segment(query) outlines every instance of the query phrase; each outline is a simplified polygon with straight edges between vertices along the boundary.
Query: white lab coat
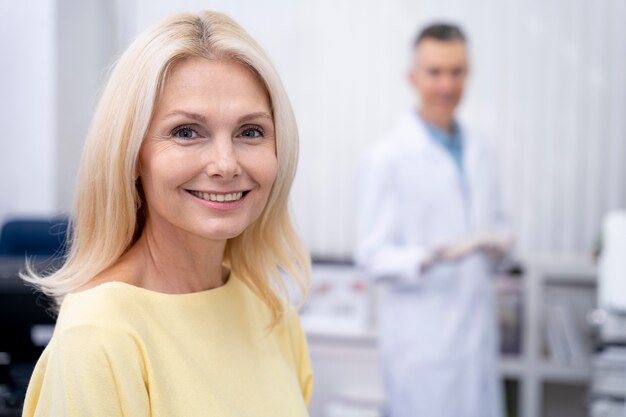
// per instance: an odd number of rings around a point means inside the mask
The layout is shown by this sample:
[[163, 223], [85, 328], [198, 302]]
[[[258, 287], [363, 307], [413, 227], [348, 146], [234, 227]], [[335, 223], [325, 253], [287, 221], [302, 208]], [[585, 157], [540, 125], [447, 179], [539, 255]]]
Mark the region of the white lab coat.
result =
[[438, 264], [420, 275], [420, 265], [425, 255], [434, 248], [453, 243], [474, 232], [502, 231], [505, 226], [498, 191], [498, 177], [489, 151], [475, 134], [462, 125], [464, 145], [463, 159], [468, 193], [464, 196], [463, 187], [452, 157], [429, 136], [423, 123], [413, 110], [403, 115], [393, 129], [362, 159], [358, 174], [357, 199], [357, 237], [355, 259], [368, 275], [391, 283], [382, 297], [380, 316], [380, 345], [388, 394], [389, 417], [502, 417], [502, 397], [497, 368], [498, 340], [493, 293], [487, 256], [481, 253], [471, 254], [459, 261]]

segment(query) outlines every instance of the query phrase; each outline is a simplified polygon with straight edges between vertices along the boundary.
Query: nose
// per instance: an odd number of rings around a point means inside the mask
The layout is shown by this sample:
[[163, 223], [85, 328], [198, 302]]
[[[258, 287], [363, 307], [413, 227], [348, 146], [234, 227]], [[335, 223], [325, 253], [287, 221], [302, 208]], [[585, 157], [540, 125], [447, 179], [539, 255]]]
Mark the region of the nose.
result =
[[224, 180], [231, 180], [241, 174], [241, 167], [238, 158], [237, 151], [230, 136], [222, 135], [222, 136], [213, 138], [207, 151], [208, 155], [208, 161], [206, 165], [206, 173], [211, 177], [216, 178], [220, 178]]
[[443, 94], [449, 94], [455, 90], [456, 85], [457, 81], [453, 75], [449, 74], [446, 74], [441, 77], [440, 82], [440, 88]]

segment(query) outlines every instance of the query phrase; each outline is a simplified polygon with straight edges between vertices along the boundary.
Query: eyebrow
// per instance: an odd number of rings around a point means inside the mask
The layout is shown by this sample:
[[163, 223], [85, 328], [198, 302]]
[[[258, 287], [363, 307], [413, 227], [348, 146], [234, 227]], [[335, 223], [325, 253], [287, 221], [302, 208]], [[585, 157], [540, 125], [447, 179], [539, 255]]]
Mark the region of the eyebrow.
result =
[[[202, 115], [198, 113], [185, 111], [181, 110], [176, 110], [167, 114], [164, 118], [169, 118], [181, 115], [185, 117], [199, 122], [203, 124], [207, 124], [207, 119]], [[257, 119], [262, 118], [274, 121], [271, 115], [265, 112], [256, 112], [254, 113], [247, 114], [241, 117], [236, 121], [239, 123], [245, 123]]]
[[238, 121], [241, 123], [249, 122], [249, 121], [261, 118], [264, 118], [273, 121], [273, 119], [271, 115], [265, 112], [257, 112], [242, 116]]

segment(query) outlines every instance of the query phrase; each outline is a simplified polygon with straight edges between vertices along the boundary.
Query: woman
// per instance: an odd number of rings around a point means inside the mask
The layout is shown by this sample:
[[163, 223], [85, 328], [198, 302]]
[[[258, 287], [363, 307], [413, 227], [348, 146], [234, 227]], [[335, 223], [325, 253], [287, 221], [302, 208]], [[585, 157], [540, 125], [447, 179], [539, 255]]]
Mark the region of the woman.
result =
[[257, 43], [233, 21], [222, 14], [205, 12], [198, 15], [184, 14], [172, 17], [142, 34], [123, 54], [112, 73], [98, 106], [81, 162], [69, 254], [62, 268], [46, 278], [29, 271], [25, 278], [55, 298], [61, 307], [54, 335], [35, 368], [26, 397], [23, 416], [166, 416], [304, 416], [311, 392], [312, 378], [305, 338], [293, 309], [285, 301], [281, 271], [286, 271], [305, 290], [309, 273], [309, 257], [290, 223], [287, 200], [297, 161], [297, 130], [291, 107], [275, 70]]

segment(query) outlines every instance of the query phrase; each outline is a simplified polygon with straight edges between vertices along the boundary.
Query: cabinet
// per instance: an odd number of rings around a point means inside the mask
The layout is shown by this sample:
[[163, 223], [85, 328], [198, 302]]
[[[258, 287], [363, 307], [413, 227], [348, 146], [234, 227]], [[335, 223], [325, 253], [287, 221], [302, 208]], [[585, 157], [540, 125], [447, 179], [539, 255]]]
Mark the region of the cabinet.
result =
[[[513, 391], [509, 390], [509, 415], [523, 417], [586, 416], [587, 389], [591, 377], [590, 354], [591, 343], [585, 327], [586, 313], [594, 307], [596, 274], [592, 260], [583, 258], [552, 258], [533, 258], [525, 262], [526, 271], [519, 287], [521, 292], [520, 339], [516, 355], [502, 355], [501, 366], [503, 378], [512, 383]], [[316, 297], [322, 298], [313, 290], [311, 309], [303, 313], [303, 323], [308, 335], [311, 355], [316, 378], [316, 386], [311, 411], [312, 417], [363, 416], [376, 416], [385, 400], [378, 354], [375, 325], [376, 297], [359, 298], [359, 294], [351, 294], [349, 298], [338, 298], [334, 302], [327, 300], [323, 307], [327, 317], [325, 321], [314, 317]], [[574, 360], [558, 362], [551, 354], [546, 336], [546, 314], [554, 296], [564, 297], [573, 303], [573, 322], [583, 341], [584, 357]], [[323, 280], [350, 288], [348, 281], [358, 279], [354, 270], [346, 265], [323, 270]], [[314, 285], [319, 284], [320, 277], [314, 273]], [[351, 411], [338, 411], [343, 406]], [[364, 309], [362, 303], [367, 303], [370, 308]]]
[[[590, 342], [584, 326], [585, 315], [594, 307], [596, 286], [596, 267], [590, 258], [541, 258], [528, 261], [524, 282], [523, 339], [521, 355], [517, 358], [503, 360], [503, 374], [519, 378], [519, 416], [524, 417], [545, 417], [558, 414], [550, 408], [551, 401], [550, 394], [556, 396], [556, 408], [561, 408], [560, 414], [569, 416], [586, 415], [586, 393], [591, 375], [591, 361]], [[584, 339], [585, 358], [567, 363], [560, 363], [547, 351], [546, 330], [547, 317], [545, 308], [552, 302], [550, 290], [556, 288], [566, 291], [573, 291], [576, 295], [573, 301], [578, 303], [575, 307], [575, 322]], [[565, 401], [558, 401], [562, 396]], [[568, 407], [567, 413], [562, 409]]]

